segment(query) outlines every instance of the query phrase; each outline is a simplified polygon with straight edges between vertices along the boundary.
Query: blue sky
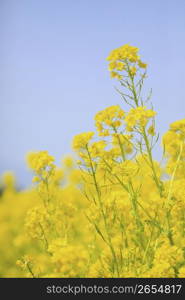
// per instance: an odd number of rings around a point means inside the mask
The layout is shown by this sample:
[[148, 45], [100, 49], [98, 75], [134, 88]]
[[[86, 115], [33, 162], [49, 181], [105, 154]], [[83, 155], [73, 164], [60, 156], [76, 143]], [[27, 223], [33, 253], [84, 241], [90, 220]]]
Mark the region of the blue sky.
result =
[[25, 164], [25, 154], [30, 150], [47, 150], [60, 161], [61, 156], [71, 152], [71, 141], [73, 136], [78, 133], [94, 129], [94, 123], [93, 118], [96, 112], [110, 105], [122, 103], [114, 88], [116, 82], [110, 79], [105, 58], [108, 56], [109, 51], [126, 43], [139, 47], [141, 56], [149, 65], [148, 73], [149, 77], [146, 83], [147, 88], [153, 87], [153, 101], [155, 109], [159, 112], [157, 118], [159, 131], [163, 134], [171, 122], [185, 117], [185, 98], [184, 94], [185, 78], [185, 20], [184, 16], [185, 0], [159, 0], [151, 1], [143, 0], [137, 1], [111, 0], [70, 0], [66, 1], [60, 0], [0, 0], [0, 133], [1, 138], [0, 157], [0, 174], [6, 170], [12, 170], [16, 173], [19, 183], [23, 185], [31, 182], [31, 175]]

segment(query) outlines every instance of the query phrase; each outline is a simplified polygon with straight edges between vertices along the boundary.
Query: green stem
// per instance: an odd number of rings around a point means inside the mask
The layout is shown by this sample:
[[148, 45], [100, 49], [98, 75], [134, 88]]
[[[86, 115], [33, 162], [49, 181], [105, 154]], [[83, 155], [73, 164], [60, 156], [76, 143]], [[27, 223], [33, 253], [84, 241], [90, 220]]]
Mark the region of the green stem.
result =
[[113, 257], [115, 261], [117, 272], [118, 277], [119, 275], [119, 268], [115, 251], [114, 250], [114, 246], [113, 248], [112, 242], [109, 231], [109, 228], [107, 222], [106, 216], [104, 211], [103, 204], [101, 200], [101, 194], [99, 190], [98, 184], [97, 183], [95, 171], [92, 163], [92, 159], [87, 145], [86, 148], [88, 155], [90, 163], [90, 165], [93, 177], [96, 190], [97, 193], [100, 206], [100, 209], [103, 217], [105, 229], [107, 234], [108, 241], [109, 247], [113, 256]]
[[140, 217], [138, 213], [137, 204], [137, 195], [134, 190], [131, 180], [129, 180], [130, 194], [129, 192], [130, 196], [131, 202], [134, 214], [136, 225], [137, 226], [139, 235], [138, 236], [141, 248], [144, 250], [144, 246], [143, 233], [142, 235], [143, 229], [143, 225], [140, 219]]
[[44, 231], [43, 227], [39, 221], [39, 225], [41, 229], [43, 237], [44, 237], [45, 245], [47, 251], [48, 249], [48, 242]]
[[113, 129], [116, 134], [116, 136], [118, 140], [119, 145], [121, 152], [123, 160], [124, 162], [126, 160], [125, 151], [124, 153], [123, 144], [122, 146], [121, 141], [118, 133], [116, 128], [113, 126]]
[[[175, 178], [175, 173], [176, 175], [177, 170], [180, 160], [183, 148], [183, 145], [181, 145], [180, 150], [175, 166], [170, 182], [169, 192], [168, 193], [167, 204], [169, 204], [169, 202], [171, 199], [172, 189]], [[167, 209], [166, 215], [167, 225], [168, 234], [167, 234], [169, 241], [171, 245], [174, 245], [173, 237], [170, 224], [170, 210]]]
[[125, 64], [127, 65], [127, 69], [129, 76], [129, 77], [131, 81], [131, 85], [130, 89], [133, 95], [134, 101], [137, 107], [139, 106], [139, 98], [138, 100], [137, 95], [134, 82], [134, 78], [130, 71], [130, 68], [128, 62]]
[[28, 270], [32, 276], [33, 278], [37, 278], [36, 277], [33, 272], [28, 262], [26, 265], [28, 269]]
[[146, 147], [149, 158], [150, 163], [153, 175], [154, 180], [158, 189], [160, 193], [160, 196], [162, 196], [162, 191], [163, 191], [160, 180], [158, 179], [155, 168], [153, 160], [152, 153], [149, 142], [146, 132], [145, 127], [143, 127], [142, 134], [143, 132], [143, 136], [145, 143]]

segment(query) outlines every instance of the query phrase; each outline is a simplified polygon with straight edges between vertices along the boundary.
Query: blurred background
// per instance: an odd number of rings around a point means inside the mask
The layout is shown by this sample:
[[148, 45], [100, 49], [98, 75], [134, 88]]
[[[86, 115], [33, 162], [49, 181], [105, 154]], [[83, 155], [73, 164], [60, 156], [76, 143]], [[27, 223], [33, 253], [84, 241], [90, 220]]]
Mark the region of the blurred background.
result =
[[[47, 150], [55, 157], [58, 164], [62, 156], [71, 152], [71, 141], [74, 135], [84, 131], [94, 130], [94, 115], [100, 110], [110, 105], [121, 104], [122, 100], [115, 90], [116, 81], [110, 79], [106, 59], [110, 51], [126, 43], [139, 47], [142, 59], [149, 64], [148, 73], [149, 77], [146, 82], [147, 89], [153, 88], [153, 101], [154, 107], [157, 112], [158, 129], [163, 135], [171, 122], [185, 117], [185, 100], [184, 96], [185, 76], [185, 0], [157, 0], [153, 1], [143, 0], [138, 1], [114, 0], [70, 0], [66, 1], [60, 0], [0, 0], [0, 145], [0, 174], [9, 169], [14, 171], [18, 178], [19, 185], [26, 186], [31, 183], [31, 174], [27, 169], [25, 162], [25, 154], [31, 150]], [[156, 157], [160, 157], [160, 150], [156, 150]]]

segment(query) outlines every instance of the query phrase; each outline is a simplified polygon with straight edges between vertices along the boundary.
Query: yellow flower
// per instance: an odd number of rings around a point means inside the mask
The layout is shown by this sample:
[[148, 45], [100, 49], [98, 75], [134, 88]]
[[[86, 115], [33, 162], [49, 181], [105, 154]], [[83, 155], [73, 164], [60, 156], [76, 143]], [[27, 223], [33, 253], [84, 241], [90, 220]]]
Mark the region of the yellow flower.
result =
[[110, 129], [117, 128], [121, 126], [122, 122], [123, 118], [124, 120], [125, 113], [121, 108], [119, 105], [115, 105], [108, 107], [104, 110], [101, 111], [96, 114], [95, 119], [96, 123], [96, 127], [100, 136], [106, 136], [110, 135]]
[[184, 278], [185, 276], [185, 266], [184, 266], [180, 268], [178, 272], [178, 277], [180, 278]]
[[132, 66], [130, 69], [130, 72], [132, 76], [135, 76], [137, 71], [136, 67]]
[[48, 151], [41, 151], [37, 152], [32, 152], [28, 153], [27, 158], [27, 162], [29, 167], [35, 171], [36, 173], [40, 173], [46, 169], [47, 167], [52, 168], [54, 168], [53, 161], [54, 163], [54, 157], [48, 154]]
[[110, 71], [112, 72], [110, 74], [111, 78], [116, 78], [120, 80], [122, 79], [122, 75], [121, 75], [118, 73], [114, 71]]
[[156, 112], [150, 109], [146, 109], [146, 107], [142, 106], [138, 106], [140, 107], [132, 108], [131, 109], [125, 118], [126, 126], [127, 124], [128, 131], [132, 131], [134, 126], [136, 126], [138, 125], [143, 127], [144, 125], [145, 127], [149, 120], [149, 119], [153, 118], [156, 114]]
[[[134, 277], [138, 278], [169, 277], [185, 277], [185, 254], [184, 250], [185, 240], [185, 119], [173, 122], [163, 138], [164, 152], [166, 156], [162, 163], [155, 160], [153, 156], [153, 148], [157, 142], [157, 138], [151, 138], [155, 134], [154, 119], [156, 112], [143, 105], [144, 99], [140, 94], [140, 82], [142, 86], [145, 71], [139, 68], [145, 69], [147, 65], [140, 60], [138, 49], [127, 44], [111, 52], [109, 58], [109, 70], [115, 72], [118, 79], [123, 71], [123, 79], [120, 83], [123, 89], [122, 98], [128, 95], [129, 112], [124, 111], [120, 105], [112, 105], [98, 112], [95, 117], [96, 131], [99, 137], [94, 141], [94, 132], [85, 132], [74, 137], [73, 147], [76, 152], [73, 158], [69, 156], [64, 157], [63, 166], [58, 167], [54, 166], [54, 158], [46, 151], [33, 152], [28, 155], [28, 164], [34, 172], [33, 181], [38, 183], [28, 188], [14, 190], [15, 180], [13, 174], [8, 172], [3, 175], [0, 190], [0, 234], [1, 256], [0, 271], [1, 277], [38, 277], [42, 278], [51, 277], [61, 278], [80, 277], [121, 278]], [[136, 83], [133, 77], [137, 74], [140, 78]]]
[[15, 184], [15, 177], [13, 173], [14, 172], [7, 171], [3, 173], [2, 178], [3, 185], [8, 188], [14, 188]]
[[125, 60], [130, 60], [131, 62], [135, 62], [139, 60], [138, 51], [139, 49], [136, 47], [131, 46], [128, 44], [126, 44], [122, 46], [112, 51], [111, 51], [110, 55], [107, 58], [108, 61]]
[[153, 137], [155, 134], [155, 128], [152, 124], [148, 129], [148, 134], [152, 135]]
[[84, 132], [86, 133], [82, 133], [75, 136], [73, 140], [73, 148], [74, 150], [78, 150], [86, 148], [88, 144], [94, 135], [94, 132]]
[[64, 166], [70, 168], [74, 166], [74, 161], [72, 157], [70, 156], [66, 156], [63, 160], [63, 162]]
[[141, 68], [147, 68], [147, 64], [143, 62], [140, 60], [138, 62], [138, 66]]
[[124, 71], [128, 74], [125, 74], [130, 77], [134, 77], [137, 72], [136, 63], [139, 68], [141, 68], [145, 69], [147, 66], [147, 64], [141, 61], [139, 56], [138, 53], [139, 49], [136, 47], [132, 46], [128, 44], [126, 44], [112, 51], [111, 51], [107, 59], [109, 62], [108, 70], [109, 68], [111, 78], [115, 78], [119, 80], [120, 80], [125, 76], [121, 74], [117, 71]]

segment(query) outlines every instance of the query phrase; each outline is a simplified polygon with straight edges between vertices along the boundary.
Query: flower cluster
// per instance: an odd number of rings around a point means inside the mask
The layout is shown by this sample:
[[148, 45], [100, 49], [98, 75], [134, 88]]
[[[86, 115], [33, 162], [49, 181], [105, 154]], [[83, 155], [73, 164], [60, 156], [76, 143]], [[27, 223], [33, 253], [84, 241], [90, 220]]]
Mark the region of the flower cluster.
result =
[[48, 154], [48, 151], [41, 151], [39, 152], [32, 152], [28, 153], [27, 158], [27, 162], [29, 167], [35, 172], [37, 176], [34, 177], [33, 181], [40, 182], [43, 178], [46, 179], [51, 175], [55, 167], [54, 163], [53, 165], [54, 159], [54, 157]]
[[116, 128], [120, 127], [123, 122], [124, 116], [125, 116], [125, 112], [123, 111], [119, 105], [115, 105], [109, 107], [104, 110], [97, 113], [95, 117], [96, 127], [98, 131], [100, 136], [109, 136], [110, 134], [110, 129], [114, 130], [115, 132]]
[[163, 138], [163, 142], [166, 155], [168, 158], [167, 169], [168, 173], [173, 174], [175, 171], [175, 175], [181, 178], [182, 177], [183, 179], [184, 175], [185, 163], [185, 119], [171, 123], [170, 128], [166, 133]]
[[118, 48], [113, 50], [107, 58], [108, 61], [110, 61], [109, 66], [110, 73], [112, 78], [116, 78], [120, 80], [122, 79], [122, 75], [117, 71], [128, 71], [133, 78], [136, 75], [138, 68], [143, 68], [144, 70], [147, 66], [147, 64], [142, 62], [138, 54], [139, 49], [136, 47], [130, 46], [129, 43]]
[[92, 138], [94, 134], [94, 132], [86, 132], [75, 136], [73, 140], [73, 148], [74, 150], [78, 150], [86, 148], [86, 146], [87, 146], [89, 142]]
[[146, 126], [149, 120], [155, 116], [156, 114], [156, 112], [150, 109], [147, 109], [146, 107], [140, 106], [142, 107], [131, 108], [131, 109], [127, 115], [126, 114], [125, 121], [127, 125], [127, 130], [129, 131], [133, 131], [134, 127], [137, 127], [142, 128]]

